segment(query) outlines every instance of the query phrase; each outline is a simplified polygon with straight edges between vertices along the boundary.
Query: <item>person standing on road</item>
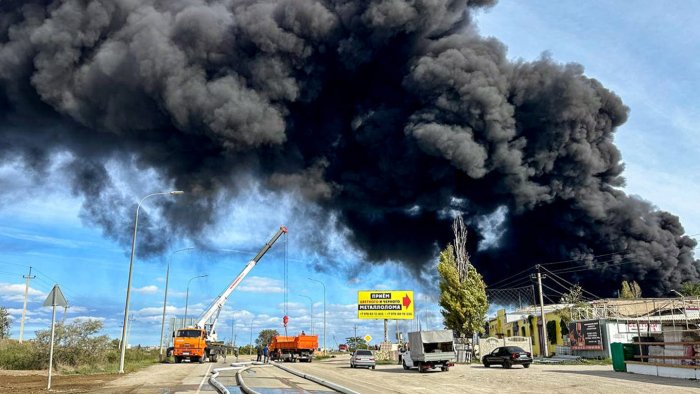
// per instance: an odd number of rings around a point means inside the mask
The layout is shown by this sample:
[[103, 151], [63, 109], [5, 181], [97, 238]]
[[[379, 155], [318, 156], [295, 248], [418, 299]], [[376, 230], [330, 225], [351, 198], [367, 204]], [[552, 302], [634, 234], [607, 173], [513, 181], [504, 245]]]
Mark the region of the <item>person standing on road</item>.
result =
[[263, 353], [264, 363], [268, 363], [269, 349], [267, 344], [266, 344], [263, 349]]
[[258, 346], [257, 349], [257, 356], [256, 361], [259, 362], [263, 360], [261, 360], [262, 356], [262, 350], [260, 346]]

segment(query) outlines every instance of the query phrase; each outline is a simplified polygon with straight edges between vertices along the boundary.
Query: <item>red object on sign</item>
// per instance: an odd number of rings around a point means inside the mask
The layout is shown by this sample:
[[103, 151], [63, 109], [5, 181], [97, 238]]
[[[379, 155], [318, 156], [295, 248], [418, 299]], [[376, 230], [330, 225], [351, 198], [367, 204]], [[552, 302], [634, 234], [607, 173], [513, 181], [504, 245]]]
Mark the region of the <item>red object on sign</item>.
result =
[[286, 328], [287, 325], [289, 320], [288, 316], [285, 315], [283, 318], [283, 323]]
[[403, 297], [402, 302], [404, 307], [408, 308], [410, 306], [411, 302], [411, 301], [407, 294]]

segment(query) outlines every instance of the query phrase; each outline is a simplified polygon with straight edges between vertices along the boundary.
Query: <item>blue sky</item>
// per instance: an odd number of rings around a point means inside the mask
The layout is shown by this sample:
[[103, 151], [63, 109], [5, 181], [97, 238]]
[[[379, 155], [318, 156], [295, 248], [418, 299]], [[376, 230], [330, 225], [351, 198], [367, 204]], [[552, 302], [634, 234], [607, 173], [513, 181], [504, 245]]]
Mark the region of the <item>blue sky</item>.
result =
[[[700, 3], [687, 1], [675, 2], [672, 9], [657, 1], [518, 1], [510, 0], [475, 16], [481, 33], [496, 37], [507, 45], [509, 59], [536, 60], [545, 50], [555, 61], [583, 63], [586, 73], [617, 93], [631, 109], [630, 118], [617, 132], [616, 141], [626, 164], [627, 192], [640, 196], [681, 217], [688, 234], [700, 234], [700, 211], [695, 202], [700, 192], [700, 142], [697, 137], [700, 114], [696, 92], [700, 91], [700, 29], [693, 17], [700, 14]], [[437, 308], [431, 297], [436, 289], [423, 287], [398, 264], [371, 266], [362, 264], [362, 256], [347, 245], [342, 234], [314, 228], [305, 218], [314, 214], [293, 195], [276, 196], [252, 187], [222, 209], [220, 223], [207, 233], [208, 247], [219, 252], [208, 252], [197, 249], [135, 262], [131, 310], [135, 314], [129, 343], [158, 344], [166, 263], [172, 257], [172, 265], [167, 316], [184, 315], [186, 282], [195, 275], [209, 275], [192, 281], [188, 308], [190, 316], [195, 316], [220, 293], [282, 224], [289, 226], [289, 300], [290, 332], [310, 329], [311, 313], [307, 296], [314, 300], [313, 320], [317, 333], [322, 332], [322, 287], [306, 278], [312, 277], [327, 285], [327, 346], [333, 346], [352, 334], [356, 324], [360, 335], [369, 334], [378, 339], [382, 334], [381, 321], [356, 321], [356, 290], [374, 288], [415, 290], [417, 297], [417, 312], [423, 327], [438, 327]], [[24, 337], [33, 337], [35, 330], [48, 328], [51, 310], [40, 305], [55, 282], [60, 285], [70, 304], [66, 319], [91, 317], [103, 320], [106, 334], [118, 338], [123, 316], [129, 249], [105, 238], [100, 229], [84, 224], [79, 215], [82, 201], [65, 186], [58, 163], [42, 189], [32, 188], [21, 166], [8, 164], [0, 168], [0, 183], [7, 191], [0, 202], [0, 304], [8, 308], [15, 319], [11, 336], [18, 337], [25, 276], [30, 265], [34, 268]], [[219, 338], [230, 339], [232, 322], [239, 345], [249, 343], [251, 322], [255, 337], [261, 328], [282, 329], [284, 247], [279, 242], [264, 258], [230, 298], [220, 320]], [[304, 250], [302, 234], [327, 233], [336, 258], [345, 269], [332, 269], [330, 263]], [[135, 200], [153, 191], [169, 190], [171, 186], [149, 173], [140, 174], [138, 183], [131, 172], [121, 178]], [[417, 326], [417, 322], [401, 322], [402, 331]], [[172, 247], [172, 251], [192, 245], [185, 242]], [[318, 272], [313, 266], [328, 267]]]

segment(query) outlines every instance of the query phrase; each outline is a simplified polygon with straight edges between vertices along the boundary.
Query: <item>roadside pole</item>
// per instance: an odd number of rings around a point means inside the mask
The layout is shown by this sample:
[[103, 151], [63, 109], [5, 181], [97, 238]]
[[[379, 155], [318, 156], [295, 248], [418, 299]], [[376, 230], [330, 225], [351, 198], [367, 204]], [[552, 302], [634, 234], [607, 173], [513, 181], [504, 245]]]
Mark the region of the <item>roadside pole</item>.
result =
[[28, 294], [29, 284], [30, 280], [36, 278], [36, 276], [31, 276], [32, 268], [30, 265], [29, 270], [29, 274], [22, 277], [26, 279], [25, 287], [23, 308], [21, 318], [20, 332], [19, 337], [19, 343], [21, 344], [23, 341], [23, 337], [25, 318], [27, 306], [28, 298]]
[[50, 345], [49, 365], [47, 390], [51, 390], [52, 366], [54, 345], [55, 333], [55, 328], [56, 306], [60, 306], [67, 307], [67, 302], [60, 289], [56, 283], [42, 306], [52, 306], [51, 340]]
[[539, 294], [541, 314], [541, 334], [540, 332], [541, 343], [540, 350], [545, 350], [541, 353], [541, 357], [548, 357], [548, 341], [546, 329], [546, 319], [544, 309], [543, 295], [542, 284], [542, 276], [540, 272], [540, 266], [538, 265], [536, 266], [537, 272], [537, 277], [539, 290]]

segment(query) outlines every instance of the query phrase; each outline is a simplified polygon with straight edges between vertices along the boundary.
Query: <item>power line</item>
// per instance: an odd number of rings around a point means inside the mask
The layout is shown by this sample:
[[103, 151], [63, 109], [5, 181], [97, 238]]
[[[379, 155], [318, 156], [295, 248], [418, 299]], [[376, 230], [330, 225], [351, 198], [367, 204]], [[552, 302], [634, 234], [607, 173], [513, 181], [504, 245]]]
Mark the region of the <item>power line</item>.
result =
[[614, 255], [622, 253], [627, 250], [623, 248], [623, 250], [615, 252], [608, 253], [590, 256], [586, 256], [574, 259], [558, 261], [545, 263], [541, 263], [540, 266], [548, 266], [552, 265], [568, 263], [572, 262], [583, 261], [590, 258], [596, 258]]
[[542, 286], [548, 289], [556, 294], [560, 296], [564, 296], [565, 294], [552, 288], [547, 285], [543, 283]]
[[[549, 276], [552, 277], [552, 279], [556, 281], [554, 278], [557, 278], [573, 287], [575, 284], [563, 278], [555, 273], [550, 271], [545, 268], [542, 269], [551, 275]], [[586, 290], [581, 287], [582, 292], [588, 293], [588, 294], [592, 296], [596, 299], [600, 299], [602, 297], [597, 296], [597, 295]]]
[[515, 281], [510, 282], [503, 285], [497, 288], [489, 287], [486, 288], [493, 290], [514, 289], [518, 288], [527, 287], [526, 284], [531, 283], [531, 279], [528, 276]]
[[528, 267], [528, 268], [506, 278], [493, 283], [489, 285], [489, 287], [496, 286], [508, 280], [524, 273], [533, 269], [533, 267]]

